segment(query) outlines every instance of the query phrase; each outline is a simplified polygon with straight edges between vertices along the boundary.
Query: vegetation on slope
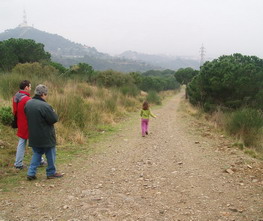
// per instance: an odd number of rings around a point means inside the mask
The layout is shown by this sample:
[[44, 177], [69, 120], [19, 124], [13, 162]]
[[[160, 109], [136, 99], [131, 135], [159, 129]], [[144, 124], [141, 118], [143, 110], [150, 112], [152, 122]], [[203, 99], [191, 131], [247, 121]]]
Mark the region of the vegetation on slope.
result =
[[201, 107], [204, 111], [212, 114], [221, 113], [220, 123], [227, 133], [233, 135], [245, 146], [255, 148], [261, 152], [263, 152], [262, 140], [263, 130], [263, 64], [263, 60], [254, 56], [246, 56], [238, 54], [227, 56], [222, 56], [210, 62], [206, 62], [201, 68], [197, 75], [195, 75], [187, 86], [187, 91], [189, 95], [189, 100], [191, 104]]

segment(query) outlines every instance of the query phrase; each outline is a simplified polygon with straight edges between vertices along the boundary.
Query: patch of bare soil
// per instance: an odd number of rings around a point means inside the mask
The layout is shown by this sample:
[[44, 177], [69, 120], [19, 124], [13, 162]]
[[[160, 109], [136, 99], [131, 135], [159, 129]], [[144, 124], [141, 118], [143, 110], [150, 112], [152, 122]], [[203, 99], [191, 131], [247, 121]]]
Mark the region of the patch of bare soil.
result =
[[14, 192], [0, 193], [0, 220], [66, 220], [70, 221], [87, 220], [122, 220], [131, 221], [136, 220], [151, 221], [176, 220], [181, 221], [196, 220], [207, 221], [242, 220], [256, 221], [263, 220], [263, 189], [262, 162], [254, 159], [231, 147], [231, 140], [217, 133], [206, 124], [198, 121], [181, 111], [177, 110], [183, 96], [181, 92], [173, 98], [162, 107], [153, 111], [157, 115], [157, 119], [150, 119], [150, 135], [141, 138], [139, 117], [131, 120], [124, 129], [102, 141], [93, 148], [101, 150], [91, 156], [83, 156], [68, 165], [59, 165], [59, 170], [66, 173], [64, 178], [55, 180], [47, 180], [43, 174], [38, 174], [38, 179], [32, 182], [24, 181]]

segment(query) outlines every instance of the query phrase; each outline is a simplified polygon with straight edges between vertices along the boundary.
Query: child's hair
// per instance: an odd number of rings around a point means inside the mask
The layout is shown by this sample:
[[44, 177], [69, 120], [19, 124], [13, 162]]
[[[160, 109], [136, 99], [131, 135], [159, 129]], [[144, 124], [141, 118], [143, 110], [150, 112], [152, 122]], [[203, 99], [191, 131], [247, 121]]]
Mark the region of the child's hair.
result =
[[144, 110], [148, 110], [149, 109], [149, 105], [147, 101], [144, 101], [143, 105], [142, 106], [143, 111]]

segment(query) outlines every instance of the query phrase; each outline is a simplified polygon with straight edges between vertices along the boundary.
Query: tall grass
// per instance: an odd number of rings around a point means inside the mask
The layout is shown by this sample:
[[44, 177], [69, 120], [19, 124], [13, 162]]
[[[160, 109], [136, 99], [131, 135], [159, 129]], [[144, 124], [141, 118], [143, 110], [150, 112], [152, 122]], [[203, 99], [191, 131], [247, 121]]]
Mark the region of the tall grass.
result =
[[24, 80], [25, 80], [24, 77], [17, 74], [16, 75], [10, 74], [1, 74], [0, 87], [0, 92], [3, 99], [7, 100], [11, 100], [12, 96], [18, 91], [19, 87], [19, 83]]
[[109, 97], [105, 98], [104, 102], [103, 103], [102, 107], [106, 112], [110, 112], [113, 113], [117, 111], [117, 106], [118, 96], [117, 98], [116, 94], [114, 94]]
[[122, 86], [120, 89], [120, 90], [123, 95], [135, 97], [139, 95], [140, 91], [136, 86], [137, 85], [125, 85], [127, 86]]
[[[137, 87], [130, 87], [122, 86], [120, 89], [115, 87], [111, 88], [98, 87], [87, 83], [77, 79], [68, 78], [59, 76], [52, 68], [41, 66], [39, 63], [19, 65], [14, 69], [12, 73], [0, 74], [0, 108], [7, 106], [12, 105], [11, 98], [19, 89], [19, 83], [26, 79], [31, 81], [32, 87], [31, 97], [33, 96], [36, 85], [41, 84], [47, 85], [49, 90], [47, 98], [47, 102], [52, 105], [59, 117], [59, 122], [55, 125], [57, 133], [58, 145], [70, 146], [67, 144], [84, 144], [92, 136], [96, 135], [102, 131], [106, 131], [114, 124], [124, 117], [127, 112], [136, 111], [141, 108], [141, 102], [146, 99], [144, 95], [138, 94]], [[0, 149], [0, 168], [13, 165], [13, 162], [17, 144], [16, 131], [0, 122], [0, 141], [4, 143], [4, 149]], [[151, 92], [148, 98], [151, 103], [160, 103], [160, 98], [156, 92]]]
[[66, 127], [79, 128], [83, 129], [85, 127], [86, 117], [86, 110], [88, 106], [84, 103], [83, 98], [80, 97], [75, 95], [70, 94], [66, 96], [62, 96], [61, 94], [56, 93], [56, 94], [49, 96], [48, 99], [53, 106], [56, 110], [57, 114], [59, 115], [59, 119]]
[[58, 77], [58, 72], [54, 67], [48, 66], [44, 66], [38, 63], [28, 63], [24, 64], [18, 64], [12, 71], [12, 73], [0, 74], [0, 93], [4, 100], [10, 100], [13, 96], [19, 89], [19, 85], [21, 81], [25, 80], [29, 80], [31, 82], [32, 86], [32, 96], [33, 94], [34, 88], [39, 84], [46, 84], [51, 88], [59, 88], [63, 89], [65, 84], [65, 79], [61, 78]]
[[83, 97], [84, 98], [88, 98], [93, 96], [94, 90], [92, 87], [89, 86], [88, 87], [86, 83], [85, 85], [80, 83], [79, 82], [78, 87], [79, 95]]
[[[86, 83], [69, 80], [62, 90], [58, 90], [56, 87], [51, 88], [51, 92], [49, 93], [48, 100], [55, 109], [59, 116], [60, 123], [65, 127], [74, 129], [75, 130], [80, 129], [84, 133], [88, 133], [89, 130], [96, 130], [96, 128], [101, 127], [98, 125], [104, 125], [111, 124], [118, 120], [125, 112], [136, 111], [140, 105], [139, 100], [131, 96], [125, 95], [115, 88], [107, 89], [105, 88], [92, 86]], [[60, 126], [59, 130], [68, 133]]]
[[263, 124], [263, 114], [261, 111], [249, 108], [245, 108], [234, 112], [227, 115], [226, 120], [226, 131], [242, 140], [246, 146], [253, 146], [258, 145], [258, 143], [263, 133], [262, 134]]

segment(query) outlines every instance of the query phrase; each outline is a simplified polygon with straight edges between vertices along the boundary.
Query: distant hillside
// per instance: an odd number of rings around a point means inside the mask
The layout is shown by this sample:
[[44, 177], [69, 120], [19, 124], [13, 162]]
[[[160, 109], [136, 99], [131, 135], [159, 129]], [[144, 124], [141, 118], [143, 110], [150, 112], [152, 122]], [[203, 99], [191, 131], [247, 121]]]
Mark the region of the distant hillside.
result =
[[180, 68], [192, 67], [194, 69], [199, 69], [200, 64], [198, 60], [180, 57], [174, 57], [162, 55], [152, 55], [139, 53], [132, 51], [126, 51], [119, 55], [119, 57], [132, 60], [143, 61], [147, 63], [167, 69], [176, 70]]
[[68, 40], [63, 37], [56, 34], [51, 34], [34, 28], [29, 26], [25, 26], [21, 27], [18, 27], [14, 29], [9, 29], [2, 33], [0, 33], [0, 41], [6, 40], [10, 38], [15, 38], [32, 39], [39, 43], [45, 44], [45, 50], [52, 54], [52, 61], [58, 62], [67, 67], [82, 62], [90, 64], [95, 70], [106, 70], [111, 69], [124, 72], [131, 72], [135, 71], [144, 72], [150, 70], [162, 70], [167, 69], [176, 70], [180, 68], [191, 67], [195, 69], [199, 69], [199, 61], [192, 59], [188, 59], [180, 57], [172, 57], [161, 55], [154, 55], [142, 54], [131, 51], [127, 51], [116, 57], [111, 56], [105, 53], [98, 52], [95, 47], [90, 47]]
[[56, 34], [51, 34], [34, 28], [29, 26], [24, 27], [18, 27], [14, 29], [9, 29], [2, 33], [0, 33], [0, 41], [6, 40], [10, 38], [34, 39], [37, 43], [41, 43], [45, 45], [45, 50], [52, 54], [52, 60], [58, 62], [67, 67], [80, 62], [84, 62], [92, 65], [95, 70], [104, 70], [111, 69], [119, 71], [127, 72], [136, 71], [146, 71], [152, 69], [159, 69], [153, 65], [148, 64], [144, 62], [131, 60], [122, 58], [113, 57], [107, 54], [99, 52], [94, 47], [90, 47], [79, 44], [68, 40], [63, 37]]
[[87, 54], [89, 54], [97, 57], [101, 57], [106, 56], [106, 54], [100, 53], [94, 48], [88, 47], [86, 47], [80, 44], [72, 42], [56, 34], [52, 34], [42, 31], [39, 30], [29, 26], [25, 27], [18, 27], [14, 29], [9, 29], [2, 33], [0, 33], [0, 41], [9, 39], [10, 38], [15, 38], [32, 39], [39, 43], [41, 43], [45, 45], [45, 50], [49, 52], [53, 55], [60, 56], [60, 55], [67, 56], [83, 56]]

